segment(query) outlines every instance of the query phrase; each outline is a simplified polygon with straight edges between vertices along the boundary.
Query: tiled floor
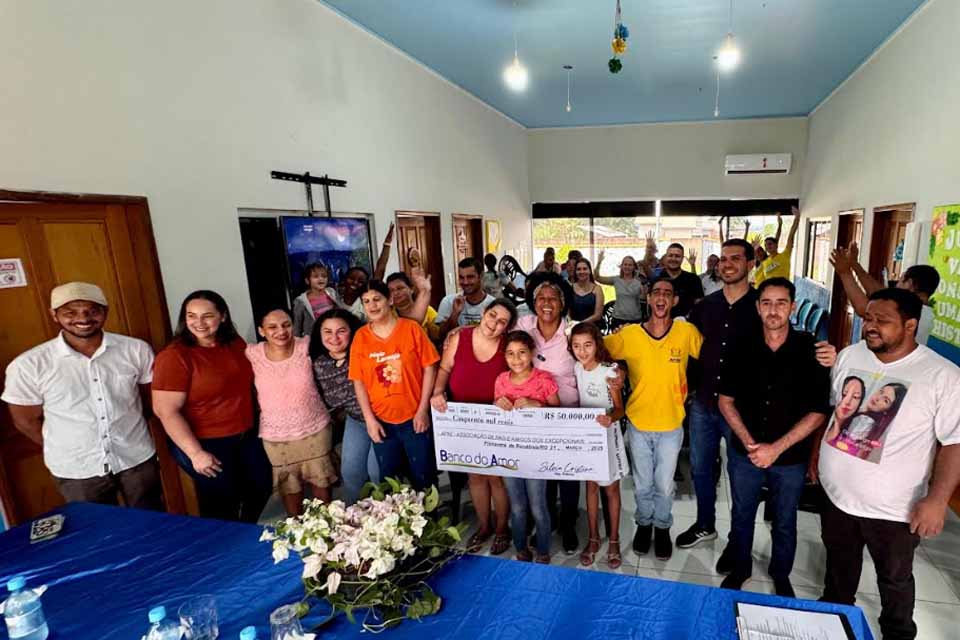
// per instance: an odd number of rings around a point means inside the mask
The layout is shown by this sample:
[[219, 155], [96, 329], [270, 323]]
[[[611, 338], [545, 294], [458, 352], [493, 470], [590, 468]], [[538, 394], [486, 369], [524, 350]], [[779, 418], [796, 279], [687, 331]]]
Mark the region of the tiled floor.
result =
[[[916, 557], [914, 567], [917, 591], [915, 616], [921, 640], [953, 640], [960, 637], [957, 627], [960, 616], [960, 519], [951, 514], [944, 533], [934, 539], [922, 543]], [[651, 554], [639, 558], [630, 547], [635, 528], [633, 520], [634, 501], [629, 477], [622, 484], [621, 546], [624, 562], [615, 572], [621, 574], [715, 586], [719, 586], [722, 579], [713, 569], [726, 542], [729, 531], [730, 496], [727, 477], [724, 471], [718, 497], [718, 539], [688, 550], [675, 549], [673, 556], [668, 562], [657, 561]], [[798, 550], [791, 578], [798, 598], [816, 599], [821, 595], [825, 556], [820, 537], [818, 516], [801, 511], [798, 523]], [[746, 586], [746, 590], [773, 594], [772, 580], [765, 573], [771, 550], [769, 527], [762, 521], [762, 508], [758, 514], [755, 533], [753, 578]], [[867, 554], [856, 602], [863, 609], [876, 637], [880, 639], [878, 621], [880, 602], [873, 563]], [[673, 538], [695, 521], [696, 507], [686, 462], [681, 458], [681, 472], [685, 480], [679, 483], [674, 505], [674, 524], [671, 531]], [[606, 564], [606, 543], [602, 547], [592, 568], [580, 567], [579, 553], [567, 557], [561, 549], [559, 535], [554, 535], [552, 559], [554, 564], [586, 570], [612, 571]], [[282, 516], [282, 508], [275, 498], [264, 513], [264, 521], [274, 520]], [[582, 546], [587, 540], [586, 508], [581, 505], [581, 516], [578, 521], [578, 533]], [[468, 493], [464, 488], [464, 516], [472, 531], [475, 525]], [[449, 488], [442, 473], [441, 488], [445, 498], [449, 498]], [[512, 549], [501, 557], [512, 557]]]

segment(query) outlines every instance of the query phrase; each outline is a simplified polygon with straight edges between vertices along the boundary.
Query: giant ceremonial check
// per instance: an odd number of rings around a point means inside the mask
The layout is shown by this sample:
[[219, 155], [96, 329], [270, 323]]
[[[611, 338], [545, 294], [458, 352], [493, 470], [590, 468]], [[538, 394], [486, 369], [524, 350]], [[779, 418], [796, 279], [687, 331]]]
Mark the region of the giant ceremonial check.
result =
[[449, 403], [446, 412], [433, 411], [433, 425], [438, 468], [442, 470], [525, 478], [609, 481], [624, 477], [627, 467], [619, 424], [604, 428], [595, 419], [604, 413], [604, 409], [570, 408], [555, 407], [504, 411], [492, 405]]

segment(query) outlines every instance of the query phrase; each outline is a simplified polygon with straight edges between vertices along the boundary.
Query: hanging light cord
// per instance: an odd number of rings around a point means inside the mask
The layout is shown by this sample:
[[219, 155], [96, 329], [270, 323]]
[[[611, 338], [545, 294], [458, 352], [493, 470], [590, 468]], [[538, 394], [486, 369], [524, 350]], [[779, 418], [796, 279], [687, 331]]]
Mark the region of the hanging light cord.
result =
[[720, 75], [719, 68], [717, 68], [716, 75], [716, 91], [715, 104], [714, 117], [719, 117], [720, 86]]
[[730, 0], [729, 15], [729, 33], [733, 33], [733, 22], [734, 4], [734, 0]]

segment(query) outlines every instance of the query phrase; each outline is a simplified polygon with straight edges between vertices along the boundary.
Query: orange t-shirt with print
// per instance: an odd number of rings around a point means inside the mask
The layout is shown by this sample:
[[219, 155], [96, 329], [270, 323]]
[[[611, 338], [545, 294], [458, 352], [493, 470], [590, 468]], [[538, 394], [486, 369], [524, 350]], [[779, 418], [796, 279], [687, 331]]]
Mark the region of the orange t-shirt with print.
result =
[[350, 353], [348, 379], [362, 382], [368, 394], [373, 411], [377, 418], [387, 423], [396, 424], [411, 420], [415, 415], [421, 398], [423, 375], [423, 369], [438, 362], [440, 358], [435, 348], [419, 325], [413, 321], [400, 317], [391, 334], [386, 338], [378, 337], [369, 325], [362, 326], [355, 334]]

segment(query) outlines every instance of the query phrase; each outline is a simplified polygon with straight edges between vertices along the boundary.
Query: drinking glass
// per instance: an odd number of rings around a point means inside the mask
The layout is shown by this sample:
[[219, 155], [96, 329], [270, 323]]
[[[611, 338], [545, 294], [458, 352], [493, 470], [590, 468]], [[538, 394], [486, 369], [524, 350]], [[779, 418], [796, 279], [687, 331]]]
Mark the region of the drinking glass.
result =
[[202, 595], [190, 599], [179, 608], [178, 613], [185, 640], [217, 640], [219, 631], [217, 616], [216, 601], [212, 595]]
[[290, 640], [303, 638], [303, 631], [297, 613], [298, 609], [297, 605], [284, 605], [273, 611], [270, 616], [271, 630], [271, 640]]

